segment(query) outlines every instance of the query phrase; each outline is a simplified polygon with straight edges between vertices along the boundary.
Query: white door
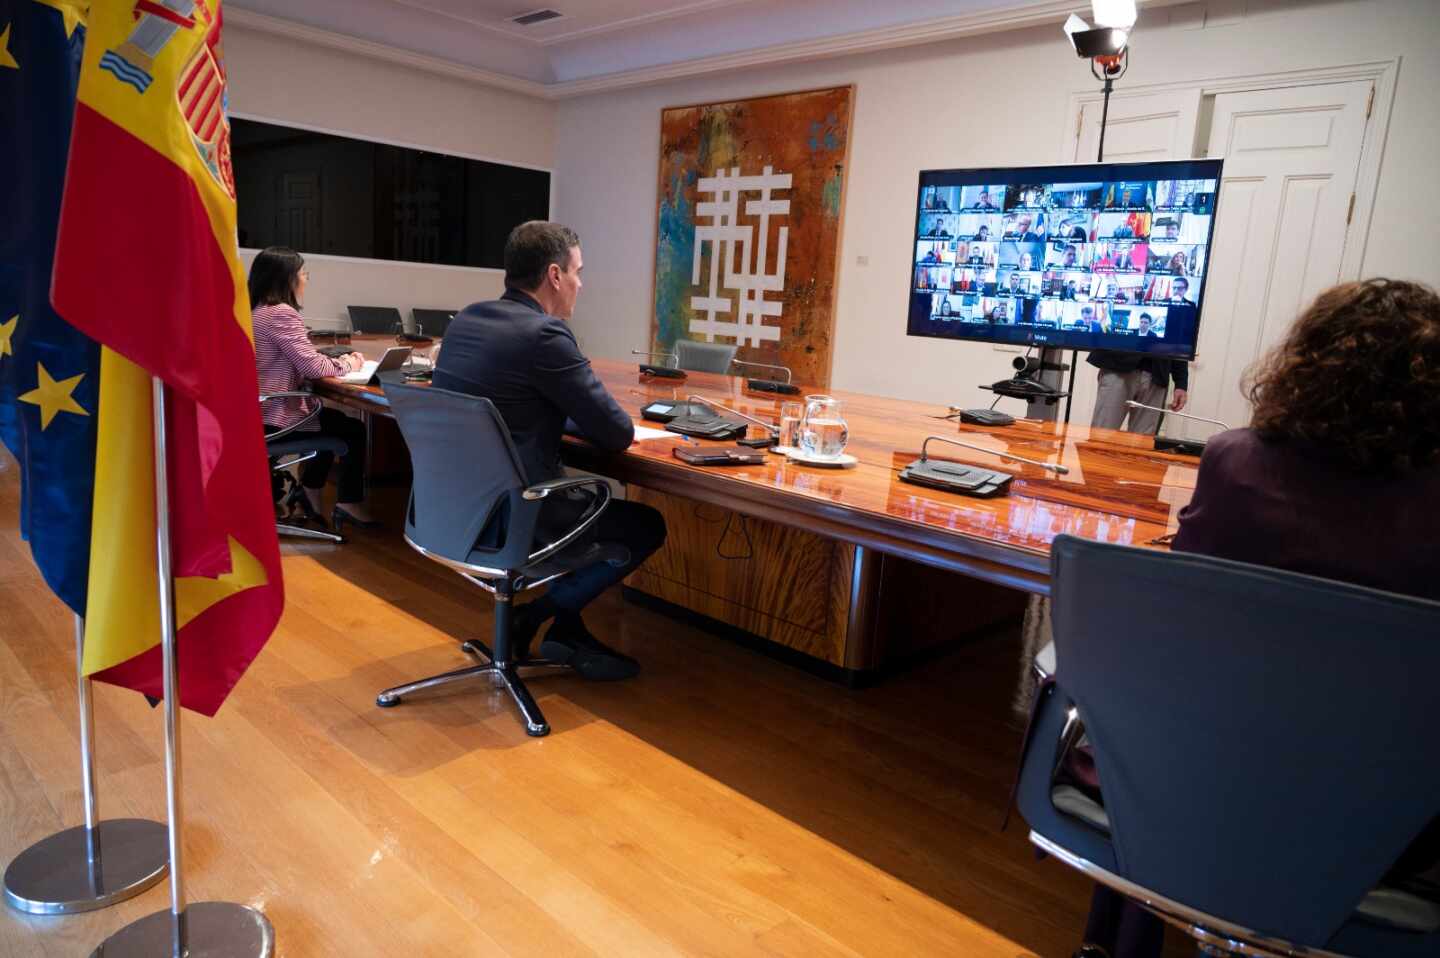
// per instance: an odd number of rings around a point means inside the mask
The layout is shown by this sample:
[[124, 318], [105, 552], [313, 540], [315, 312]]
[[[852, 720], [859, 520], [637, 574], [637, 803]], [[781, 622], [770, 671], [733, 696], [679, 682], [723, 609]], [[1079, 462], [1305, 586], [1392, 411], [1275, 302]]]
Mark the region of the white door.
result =
[[[1197, 88], [1154, 94], [1112, 96], [1106, 126], [1104, 162], [1132, 162], [1191, 158], [1195, 148], [1201, 89]], [[1089, 100], [1082, 102], [1074, 128], [1077, 132], [1073, 156], [1066, 157], [1067, 161], [1078, 163], [1096, 163], [1103, 103]]]
[[[1320, 292], [1338, 281], [1372, 89], [1370, 81], [1351, 82], [1216, 95], [1207, 155], [1225, 159], [1205, 289], [1196, 362], [1191, 364], [1188, 412], [1239, 427], [1248, 424], [1251, 408], [1239, 391], [1244, 370], [1285, 335], [1298, 312]], [[1216, 427], [1167, 416], [1165, 433], [1203, 438], [1215, 433]]]
[[[1201, 97], [1200, 87], [1161, 93], [1112, 97], [1106, 124], [1105, 162], [1135, 162], [1192, 158], [1196, 147]], [[1064, 157], [1068, 162], [1091, 163], [1096, 162], [1102, 103], [1086, 99], [1072, 117], [1071, 130], [1075, 131], [1073, 153]], [[1097, 369], [1086, 362], [1089, 353], [1079, 352], [1076, 359], [1078, 364], [1073, 391], [1071, 421], [1088, 426], [1091, 419], [1097, 390]], [[1065, 361], [1070, 362], [1070, 353], [1065, 353]]]

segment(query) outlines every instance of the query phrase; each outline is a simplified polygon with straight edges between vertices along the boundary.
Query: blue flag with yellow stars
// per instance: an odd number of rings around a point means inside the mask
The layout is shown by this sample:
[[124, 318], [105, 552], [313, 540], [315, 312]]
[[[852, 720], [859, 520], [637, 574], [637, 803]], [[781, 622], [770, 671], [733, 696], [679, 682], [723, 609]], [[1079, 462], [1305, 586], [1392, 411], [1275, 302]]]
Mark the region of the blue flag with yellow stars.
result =
[[87, 0], [0, 0], [0, 214], [0, 438], [18, 461], [21, 480], [20, 529], [47, 584], [77, 615], [85, 612], [94, 479], [97, 401], [100, 354], [98, 345], [63, 321], [49, 305], [52, 265], [84, 39]]

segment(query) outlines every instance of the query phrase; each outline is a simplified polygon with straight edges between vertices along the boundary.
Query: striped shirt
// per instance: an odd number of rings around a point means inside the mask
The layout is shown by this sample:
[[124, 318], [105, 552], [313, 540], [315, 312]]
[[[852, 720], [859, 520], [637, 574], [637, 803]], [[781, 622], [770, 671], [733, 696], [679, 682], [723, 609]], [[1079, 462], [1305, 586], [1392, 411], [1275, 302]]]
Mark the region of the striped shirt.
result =
[[[349, 368], [340, 361], [318, 353], [308, 338], [300, 314], [292, 307], [284, 303], [257, 307], [252, 314], [260, 395], [303, 389], [307, 381], [343, 374]], [[319, 405], [319, 400], [297, 398], [269, 401], [262, 405], [263, 420], [266, 426], [284, 428], [302, 420]], [[309, 429], [317, 429], [319, 424], [310, 424]]]

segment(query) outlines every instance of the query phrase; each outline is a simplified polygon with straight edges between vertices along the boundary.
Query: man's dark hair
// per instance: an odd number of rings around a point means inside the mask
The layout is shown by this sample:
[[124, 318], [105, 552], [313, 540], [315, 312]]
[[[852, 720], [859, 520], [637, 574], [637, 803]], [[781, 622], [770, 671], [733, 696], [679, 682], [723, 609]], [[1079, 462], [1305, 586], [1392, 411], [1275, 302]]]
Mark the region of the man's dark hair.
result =
[[294, 290], [297, 277], [304, 264], [304, 260], [297, 252], [287, 247], [269, 247], [259, 252], [251, 264], [247, 285], [252, 308], [283, 303], [299, 309]]
[[580, 241], [577, 232], [558, 223], [537, 220], [520, 224], [511, 231], [504, 247], [505, 283], [507, 287], [531, 292], [541, 286], [551, 264], [557, 265], [563, 270], [568, 267], [571, 248], [579, 247]]

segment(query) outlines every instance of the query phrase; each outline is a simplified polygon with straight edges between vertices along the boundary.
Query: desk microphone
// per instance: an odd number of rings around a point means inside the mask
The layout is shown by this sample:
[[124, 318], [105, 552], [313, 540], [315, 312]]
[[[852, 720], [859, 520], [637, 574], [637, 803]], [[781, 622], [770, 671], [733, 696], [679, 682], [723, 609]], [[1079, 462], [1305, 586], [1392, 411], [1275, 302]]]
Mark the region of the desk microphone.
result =
[[785, 375], [784, 383], [788, 384], [792, 382], [793, 376], [792, 371], [787, 367], [776, 364], [757, 363], [735, 359], [731, 359], [732, 364], [751, 367], [764, 368], [783, 371]]
[[1167, 409], [1163, 407], [1142, 404], [1134, 400], [1130, 400], [1125, 403], [1129, 408], [1144, 409], [1160, 412], [1168, 416], [1174, 416], [1191, 420], [1215, 424], [1228, 431], [1233, 427], [1222, 421], [1193, 415]]
[[643, 362], [639, 364], [639, 369], [642, 374], [665, 378], [682, 380], [686, 378], [686, 373], [678, 368], [678, 355], [672, 352], [657, 352], [637, 350], [631, 350], [632, 355], [652, 357], [663, 357], [673, 362], [673, 366], [657, 365]]
[[956, 440], [941, 436], [930, 436], [923, 442], [920, 461], [924, 462], [928, 460], [927, 451], [928, 443], [935, 440], [999, 457], [1032, 465], [1064, 475], [1070, 471], [1067, 466], [1030, 459], [985, 447]]
[[772, 436], [779, 436], [779, 430], [778, 426], [731, 408], [710, 399], [696, 395], [688, 395], [687, 401], [699, 402], [716, 409], [725, 411], [762, 427], [769, 431]]

